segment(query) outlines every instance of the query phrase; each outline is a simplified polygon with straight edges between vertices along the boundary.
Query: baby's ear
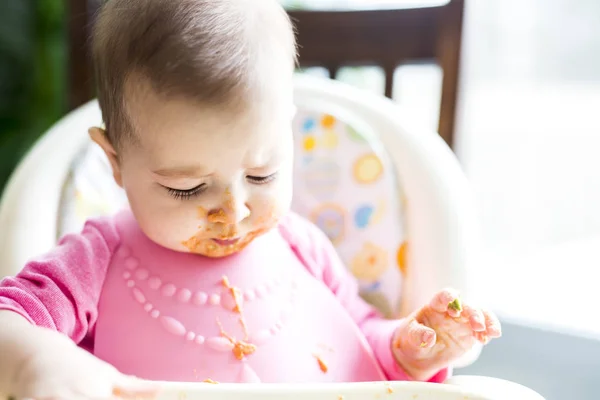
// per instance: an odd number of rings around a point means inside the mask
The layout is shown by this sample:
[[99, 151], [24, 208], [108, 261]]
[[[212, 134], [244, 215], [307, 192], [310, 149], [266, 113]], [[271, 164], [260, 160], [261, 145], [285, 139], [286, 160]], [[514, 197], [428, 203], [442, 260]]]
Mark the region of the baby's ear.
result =
[[122, 187], [122, 177], [120, 169], [120, 165], [117, 152], [114, 147], [110, 142], [108, 138], [104, 129], [97, 127], [93, 127], [88, 130], [88, 132], [92, 140], [102, 148], [108, 158], [112, 168], [113, 172], [113, 176], [117, 184]]

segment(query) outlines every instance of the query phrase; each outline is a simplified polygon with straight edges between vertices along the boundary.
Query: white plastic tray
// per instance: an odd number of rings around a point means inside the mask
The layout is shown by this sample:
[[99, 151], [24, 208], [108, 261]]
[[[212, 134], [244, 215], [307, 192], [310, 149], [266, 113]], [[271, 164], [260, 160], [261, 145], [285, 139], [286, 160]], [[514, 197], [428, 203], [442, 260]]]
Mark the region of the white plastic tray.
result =
[[413, 382], [382, 382], [327, 384], [222, 384], [200, 383], [161, 383], [162, 390], [156, 400], [277, 400], [281, 399], [298, 400], [545, 400], [542, 396], [527, 388], [511, 382], [493, 378], [469, 376], [458, 376], [450, 379], [446, 384], [440, 384]]

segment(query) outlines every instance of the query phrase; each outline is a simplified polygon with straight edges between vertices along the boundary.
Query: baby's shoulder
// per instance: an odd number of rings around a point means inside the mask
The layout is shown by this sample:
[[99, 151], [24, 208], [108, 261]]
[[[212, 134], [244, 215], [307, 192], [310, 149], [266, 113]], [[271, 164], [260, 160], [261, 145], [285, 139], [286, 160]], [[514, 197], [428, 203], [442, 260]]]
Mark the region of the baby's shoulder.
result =
[[330, 253], [335, 251], [331, 242], [325, 233], [311, 221], [305, 217], [293, 212], [289, 212], [280, 220], [279, 228], [281, 235], [296, 252], [301, 254], [303, 258], [309, 258], [316, 261], [329, 257]]
[[298, 243], [309, 244], [313, 243], [318, 244], [328, 240], [324, 233], [314, 224], [307, 218], [295, 212], [290, 211], [281, 218], [279, 224], [279, 229], [283, 237], [288, 241], [294, 243]]
[[69, 232], [63, 235], [59, 240], [59, 244], [65, 244], [71, 242], [93, 242], [99, 244], [104, 243], [109, 249], [113, 249], [117, 247], [121, 241], [121, 234], [119, 231], [118, 226], [119, 214], [114, 214], [110, 215], [107, 215], [91, 217], [84, 221], [79, 232]]

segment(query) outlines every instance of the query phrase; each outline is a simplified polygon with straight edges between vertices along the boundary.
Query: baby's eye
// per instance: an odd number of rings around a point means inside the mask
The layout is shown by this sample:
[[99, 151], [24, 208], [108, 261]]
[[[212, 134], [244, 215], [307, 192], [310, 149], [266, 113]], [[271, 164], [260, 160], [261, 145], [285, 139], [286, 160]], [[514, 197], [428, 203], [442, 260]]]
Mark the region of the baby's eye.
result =
[[271, 182], [277, 177], [277, 173], [273, 173], [273, 174], [266, 176], [247, 176], [248, 181], [254, 184], [260, 185], [262, 184], [266, 184]]
[[186, 200], [197, 196], [204, 192], [207, 186], [205, 183], [199, 185], [190, 189], [183, 190], [166, 187], [165, 188], [171, 196], [172, 196], [176, 199]]

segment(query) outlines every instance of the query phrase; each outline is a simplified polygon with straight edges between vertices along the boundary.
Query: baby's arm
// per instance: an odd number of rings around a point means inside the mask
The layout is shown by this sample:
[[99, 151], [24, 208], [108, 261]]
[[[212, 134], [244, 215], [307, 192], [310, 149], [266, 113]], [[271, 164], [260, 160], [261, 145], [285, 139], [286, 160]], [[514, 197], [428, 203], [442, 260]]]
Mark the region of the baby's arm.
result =
[[119, 242], [118, 234], [112, 223], [102, 220], [87, 223], [80, 234], [66, 235], [52, 251], [29, 262], [17, 276], [4, 278], [0, 283], [0, 310], [12, 311], [19, 314], [33, 325], [58, 331], [68, 336], [76, 343], [82, 342], [91, 332], [97, 318], [97, 305], [108, 265], [113, 253]]
[[[308, 221], [292, 213], [282, 223], [282, 231], [288, 239], [298, 255], [313, 275], [322, 281], [334, 294], [360, 328], [371, 346], [378, 361], [389, 380], [414, 380], [399, 365], [392, 350], [393, 336], [400, 325], [400, 320], [389, 320], [382, 317], [379, 312], [360, 297], [356, 280], [349, 272], [340, 259], [334, 247], [323, 232]], [[450, 368], [444, 368], [426, 380], [433, 382], [443, 382], [450, 375]]]
[[93, 222], [86, 224], [81, 234], [66, 236], [53, 251], [28, 263], [16, 277], [7, 277], [0, 282], [0, 352], [2, 359], [0, 366], [0, 393], [13, 393], [14, 385], [22, 367], [30, 361], [35, 354], [47, 353], [58, 348], [76, 348], [76, 344], [85, 345], [86, 340], [90, 340], [97, 315], [97, 305], [106, 270], [112, 254], [118, 243], [118, 236], [112, 224], [108, 223]]
[[2, 354], [2, 361], [0, 364], [0, 398], [5, 398], [1, 395], [13, 394], [13, 384], [16, 379], [18, 366], [23, 364], [26, 360], [34, 354], [39, 342], [39, 335], [36, 335], [38, 329], [31, 325], [28, 321], [16, 313], [7, 311], [0, 311], [0, 354]]
[[[28, 373], [24, 370], [30, 370], [30, 365], [38, 360], [42, 354], [46, 355], [50, 353], [69, 359], [69, 350], [80, 351], [68, 337], [58, 332], [33, 325], [25, 318], [17, 313], [5, 310], [0, 310], [0, 354], [2, 354], [2, 361], [0, 365], [0, 400], [9, 395], [23, 394], [21, 389], [29, 378]], [[58, 365], [54, 364], [48, 368], [54, 368]]]
[[111, 365], [94, 357], [91, 353], [80, 348], [67, 336], [57, 331], [33, 325], [17, 313], [5, 310], [0, 312], [0, 351], [2, 358], [0, 365], [0, 399], [11, 398], [54, 399], [98, 399], [103, 398], [139, 399], [154, 398], [157, 388], [151, 383], [138, 380], [121, 374]]

